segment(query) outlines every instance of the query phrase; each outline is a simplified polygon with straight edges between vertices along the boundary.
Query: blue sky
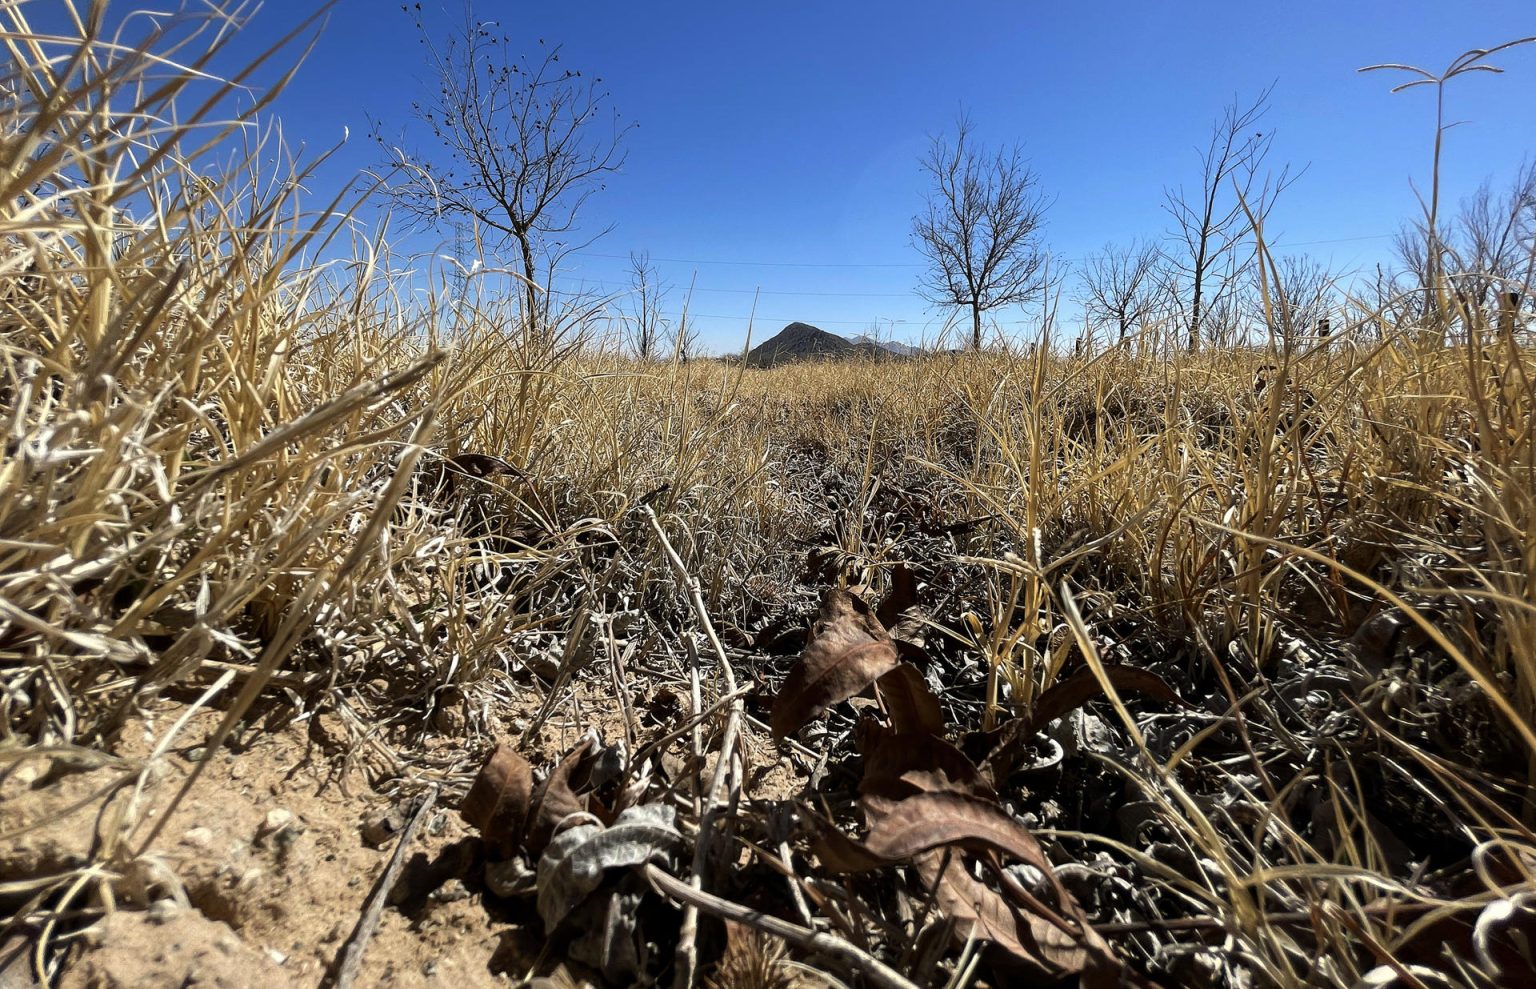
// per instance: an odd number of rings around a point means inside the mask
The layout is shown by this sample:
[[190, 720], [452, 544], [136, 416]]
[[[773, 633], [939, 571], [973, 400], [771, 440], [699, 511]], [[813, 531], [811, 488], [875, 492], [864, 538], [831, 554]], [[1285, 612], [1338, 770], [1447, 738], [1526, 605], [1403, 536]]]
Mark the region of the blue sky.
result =
[[[477, 13], [533, 47], [539, 37], [565, 45], [564, 63], [603, 77], [619, 110], [640, 126], [630, 135], [628, 164], [587, 208], [591, 226], [615, 229], [577, 260], [571, 275], [599, 288], [625, 288], [629, 250], [650, 250], [674, 291], [673, 309], [694, 280], [692, 310], [711, 350], [738, 348], [758, 289], [758, 340], [795, 318], [851, 335], [880, 319], [897, 339], [931, 335], [943, 319], [914, 293], [921, 262], [908, 233], [926, 188], [917, 164], [931, 134], [948, 128], [963, 104], [986, 143], [1021, 141], [1051, 205], [1046, 243], [1067, 258], [1081, 258], [1114, 241], [1165, 234], [1164, 188], [1196, 179], [1196, 151], [1224, 103], [1275, 84], [1267, 127], [1276, 133], [1272, 161], [1307, 168], [1271, 217], [1271, 237], [1345, 270], [1385, 259], [1393, 230], [1418, 209], [1410, 182], [1427, 180], [1434, 108], [1431, 90], [1389, 95], [1399, 77], [1355, 72], [1368, 63], [1399, 60], [1439, 70], [1461, 51], [1536, 33], [1536, 7], [1529, 0], [1246, 3], [1231, 2], [968, 3], [520, 3], [479, 0]], [[352, 136], [325, 176], [332, 179], [377, 160], [365, 135], [370, 116], [407, 128], [410, 102], [430, 81], [411, 22], [396, 0], [339, 0], [315, 49], [277, 108], [289, 140], [316, 148]], [[1536, 44], [1502, 56], [1506, 74], [1461, 78], [1448, 96], [1452, 118], [1468, 121], [1449, 136], [1445, 185], [1453, 199], [1486, 176], [1505, 177], [1536, 147]], [[240, 46], [251, 52], [314, 9], [300, 0], [267, 0]], [[461, 0], [423, 0], [429, 21], [446, 26]]]

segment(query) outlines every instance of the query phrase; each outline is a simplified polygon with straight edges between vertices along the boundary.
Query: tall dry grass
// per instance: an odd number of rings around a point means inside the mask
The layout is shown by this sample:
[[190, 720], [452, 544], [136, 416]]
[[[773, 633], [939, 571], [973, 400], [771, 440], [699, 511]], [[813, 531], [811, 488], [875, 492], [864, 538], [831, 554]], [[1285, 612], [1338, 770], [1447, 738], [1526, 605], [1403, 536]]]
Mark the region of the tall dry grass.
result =
[[[1524, 326], [1439, 292], [1424, 325], [1387, 325], [1372, 307], [1333, 341], [1299, 347], [1289, 326], [1271, 325], [1254, 348], [1168, 356], [1151, 346], [1075, 358], [1040, 350], [744, 370], [707, 361], [635, 363], [594, 350], [579, 312], [554, 333], [522, 324], [514, 299], [490, 274], [434, 283], [423, 305], [421, 274], [351, 222], [366, 187], [313, 201], [305, 190], [315, 163], [293, 160], [262, 121], [276, 92], [242, 103], [237, 91], [250, 71], [292, 56], [302, 32], [226, 83], [210, 73], [231, 42], [220, 12], [109, 35], [104, 5], [74, 5], [74, 32], [44, 37], [17, 4], [0, 10], [7, 55], [0, 163], [0, 417], [0, 762], [31, 753], [110, 750], [125, 717], [159, 691], [232, 684], [220, 733], [230, 732], [263, 691], [340, 710], [361, 740], [388, 737], [378, 775], [409, 779], [411, 741], [455, 709], [471, 737], [510, 672], [553, 643], [560, 656], [556, 695], [601, 651], [589, 630], [627, 616], [658, 655], [668, 652], [676, 595], [636, 507], [655, 508], [717, 615], [743, 628], [804, 612], [820, 581], [884, 588], [923, 536], [924, 565], [949, 575], [934, 634], [981, 669], [981, 727], [1028, 705], [1072, 663], [1151, 657], [1183, 663], [1190, 681], [1220, 685], [1216, 710], [1151, 739], [1116, 699], [1140, 758], [1115, 768], [1177, 845], [1208, 866], [1190, 874], [1098, 835], [1062, 835], [1136, 859], [1178, 901], [1214, 919], [1231, 955], [1275, 985], [1353, 985], [1437, 918], [1496, 902], [1533, 877], [1530, 786], [1536, 752], [1536, 572], [1533, 353]], [[1483, 887], [1453, 896], [1394, 863], [1373, 822], [1361, 774], [1416, 794], [1480, 861]], [[95, 868], [28, 882], [29, 901], [61, 912], [95, 889], [103, 902], [156, 835], [145, 817], [123, 818]], [[1357, 718], [1348, 738], [1297, 725], [1273, 685], [1310, 666], [1345, 678], [1329, 709]], [[1488, 724], [1493, 751], [1449, 752], [1426, 739], [1453, 676], [1474, 698], [1455, 716]], [[1195, 788], [1221, 778], [1268, 810], [1258, 819], [1233, 821]], [[1200, 742], [1236, 724], [1248, 762], [1199, 762]], [[1329, 808], [1340, 836], [1321, 846], [1301, 806]], [[498, 458], [499, 468], [471, 476], [453, 465], [465, 453]], [[145, 785], [147, 766], [123, 764], [119, 786]], [[1431, 650], [1405, 661], [1393, 650], [1408, 635]]]

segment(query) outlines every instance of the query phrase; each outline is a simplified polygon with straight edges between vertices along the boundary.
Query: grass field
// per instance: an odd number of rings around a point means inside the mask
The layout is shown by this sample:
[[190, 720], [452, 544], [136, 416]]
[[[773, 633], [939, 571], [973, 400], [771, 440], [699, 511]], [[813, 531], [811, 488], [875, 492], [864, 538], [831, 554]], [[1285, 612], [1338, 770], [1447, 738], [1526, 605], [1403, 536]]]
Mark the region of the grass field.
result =
[[[711, 360], [635, 363], [594, 345], [595, 322], [529, 327], [495, 275], [469, 279], [464, 296], [412, 301], [426, 276], [363, 238], [333, 263], [359, 191], [312, 199], [299, 163], [270, 171], [275, 144], [240, 147], [199, 61], [226, 42], [210, 33], [158, 54], [30, 37], [20, 8], [8, 7], [0, 325], [0, 769], [11, 797], [107, 767], [88, 800], [35, 819], [0, 813], [0, 846], [91, 816], [95, 838], [76, 856], [3, 859], [0, 947], [28, 945], [19, 969], [55, 981], [90, 950], [85, 926], [172, 895], [174, 877], [142, 878], [173, 837], [162, 822], [228, 766], [252, 728], [323, 713], [338, 727], [337, 753], [376, 794], [458, 807], [492, 748], [503, 742], [538, 773], [589, 726], [619, 746], [620, 783], [565, 784], [576, 809], [615, 829], [622, 808], [664, 808], [678, 848], [643, 859], [702, 897], [639, 882], [614, 903], [694, 904], [640, 937], [649, 959], [605, 969], [610, 982], [706, 973], [721, 986], [819, 984], [806, 965], [850, 984], [1145, 984], [1235, 986], [1516, 985], [1533, 976], [1536, 732], [1536, 354], [1520, 321], [1433, 285], [1419, 317], [1401, 325], [1369, 305], [1328, 340], [1299, 339], [1278, 317], [1253, 346], [1187, 353], [1154, 325], [1131, 347], [1075, 356], [1059, 347], [744, 370]], [[889, 654], [802, 713], [773, 703], [799, 667], [842, 657], [831, 641]], [[949, 801], [942, 835], [879, 845], [910, 800]], [[555, 928], [512, 895], [491, 913], [502, 928]], [[878, 852], [856, 869], [828, 841], [828, 829]], [[130, 759], [122, 747], [150, 714], [157, 744]], [[918, 736], [889, 779], [890, 736]], [[646, 714], [665, 692], [679, 708], [669, 721]], [[937, 713], [906, 722], [897, 696]], [[489, 900], [477, 858], [463, 882]], [[758, 933], [740, 903], [781, 925]], [[201, 738], [176, 739], [189, 708]], [[540, 861], [532, 839], [503, 853]], [[834, 595], [851, 589], [881, 620]]]

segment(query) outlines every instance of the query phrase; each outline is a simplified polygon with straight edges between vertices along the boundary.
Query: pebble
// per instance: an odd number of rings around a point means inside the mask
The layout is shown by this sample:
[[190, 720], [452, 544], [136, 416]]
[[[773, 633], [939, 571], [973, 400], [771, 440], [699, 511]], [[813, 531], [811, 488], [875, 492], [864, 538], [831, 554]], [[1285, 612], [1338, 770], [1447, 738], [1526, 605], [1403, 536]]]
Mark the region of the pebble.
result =
[[148, 919], [152, 922], [158, 924], [163, 924], [173, 919], [181, 912], [182, 908], [174, 899], [160, 899], [151, 904], [147, 912]]
[[430, 894], [429, 898], [435, 902], [444, 903], [456, 902], [468, 898], [470, 893], [461, 880], [456, 878], [452, 878]]
[[185, 832], [181, 839], [181, 843], [190, 847], [202, 850], [210, 849], [214, 837], [211, 828], [201, 826], [192, 828]]
[[260, 835], [275, 835], [292, 826], [294, 822], [294, 816], [292, 812], [281, 808], [277, 808], [268, 812], [259, 831]]
[[406, 821], [398, 808], [391, 808], [383, 813], [365, 819], [360, 829], [363, 840], [368, 846], [376, 849], [382, 847], [404, 828]]

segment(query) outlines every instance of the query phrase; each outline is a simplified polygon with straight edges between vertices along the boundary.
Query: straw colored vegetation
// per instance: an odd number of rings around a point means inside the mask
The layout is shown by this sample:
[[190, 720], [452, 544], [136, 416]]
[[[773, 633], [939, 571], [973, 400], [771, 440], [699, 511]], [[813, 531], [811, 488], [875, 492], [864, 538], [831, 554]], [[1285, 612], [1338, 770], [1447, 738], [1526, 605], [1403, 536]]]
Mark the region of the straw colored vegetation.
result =
[[[1034, 350], [745, 370], [710, 361], [628, 362], [592, 345], [589, 321], [528, 325], [520, 290], [484, 273], [447, 288], [347, 222], [365, 188], [319, 198], [270, 132], [204, 71], [230, 41], [212, 22], [127, 47], [83, 12], [77, 39], [40, 37], [6, 5], [0, 281], [0, 767], [10, 811], [0, 810], [0, 949], [25, 944], [16, 978], [59, 979], [130, 912], [179, 895], [165, 823], [269, 727], [309, 718], [336, 730], [329, 758], [408, 810], [429, 793], [484, 833], [456, 880], [490, 903], [486, 922], [553, 936], [504, 972], [741, 986], [1054, 983], [1243, 986], [1516, 985], [1532, 971], [1536, 728], [1536, 361], [1518, 319], [1461, 300], [1438, 281], [1410, 323], [1361, 302], [1357, 323], [1306, 343], [1277, 314], [1259, 344], [1188, 353], [1157, 334], [1093, 356]], [[606, 903], [644, 921], [630, 932], [588, 924], [590, 903], [549, 879], [551, 855], [579, 855], [585, 827], [620, 835], [641, 853], [602, 859]], [[74, 856], [13, 852], [84, 814], [95, 837]], [[93, 782], [79, 800], [26, 818], [21, 801], [86, 771]], [[563, 950], [597, 930], [610, 939], [598, 956]], [[147, 751], [125, 755], [129, 728], [154, 737]], [[587, 728], [600, 735], [548, 769]]]

